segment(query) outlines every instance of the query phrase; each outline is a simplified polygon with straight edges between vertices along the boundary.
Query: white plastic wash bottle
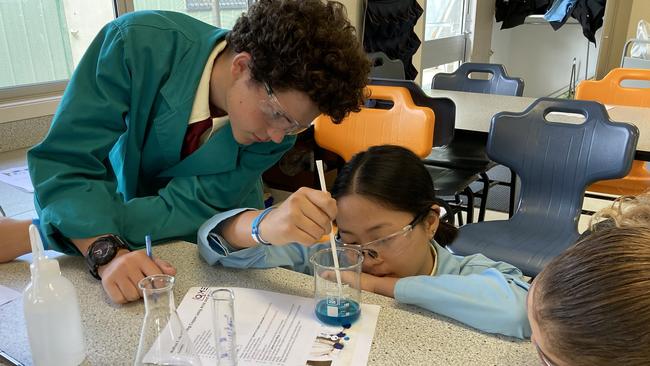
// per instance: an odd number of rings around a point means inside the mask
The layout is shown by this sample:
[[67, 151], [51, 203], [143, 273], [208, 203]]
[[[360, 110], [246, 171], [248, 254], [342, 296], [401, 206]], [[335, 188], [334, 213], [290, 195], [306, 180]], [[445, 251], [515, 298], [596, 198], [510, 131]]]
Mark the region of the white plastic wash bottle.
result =
[[69, 366], [81, 364], [85, 358], [85, 345], [78, 301], [76, 291], [71, 282], [61, 275], [59, 264], [57, 260], [48, 258], [44, 254], [43, 245], [38, 230], [34, 225], [30, 225], [29, 231], [34, 262], [30, 265], [31, 281], [24, 291], [23, 296], [24, 313], [33, 362], [37, 366], [46, 365]]

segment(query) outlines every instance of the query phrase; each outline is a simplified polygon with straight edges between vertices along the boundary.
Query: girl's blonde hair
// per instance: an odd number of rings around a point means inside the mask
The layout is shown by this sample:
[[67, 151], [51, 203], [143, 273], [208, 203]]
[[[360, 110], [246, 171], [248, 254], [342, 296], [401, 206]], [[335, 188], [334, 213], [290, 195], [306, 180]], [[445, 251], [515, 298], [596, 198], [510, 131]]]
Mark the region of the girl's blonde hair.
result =
[[593, 216], [590, 224], [592, 232], [598, 230], [598, 224], [604, 220], [611, 220], [616, 227], [650, 226], [650, 192], [645, 193], [637, 196], [620, 196], [611, 206], [600, 211]]

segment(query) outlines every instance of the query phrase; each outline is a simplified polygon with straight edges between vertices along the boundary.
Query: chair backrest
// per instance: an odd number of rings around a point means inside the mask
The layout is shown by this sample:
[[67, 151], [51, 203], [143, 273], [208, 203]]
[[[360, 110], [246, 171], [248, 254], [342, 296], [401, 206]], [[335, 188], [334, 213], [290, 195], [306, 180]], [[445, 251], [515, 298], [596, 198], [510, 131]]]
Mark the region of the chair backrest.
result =
[[405, 80], [405, 73], [404, 66], [401, 60], [397, 59], [397, 60], [390, 59], [384, 52], [374, 52], [368, 54], [371, 64], [370, 76], [382, 78], [396, 79]]
[[602, 79], [597, 81], [591, 80], [587, 80], [580, 82], [576, 89], [576, 99], [597, 101], [604, 104], [625, 105], [629, 106], [650, 107], [650, 88], [622, 86], [620, 82], [627, 80], [650, 81], [650, 70], [642, 69], [614, 68]]
[[429, 155], [432, 147], [435, 118], [434, 113], [430, 108], [415, 106], [408, 90], [404, 88], [369, 85], [372, 98], [392, 101], [393, 105], [390, 109], [379, 109], [362, 107], [360, 112], [352, 113], [339, 124], [334, 124], [329, 117], [321, 115], [314, 122], [315, 139], [318, 145], [339, 155], [346, 161], [350, 160], [354, 154], [365, 150], [372, 146], [387, 144], [398, 145], [409, 149], [419, 156], [424, 157]]
[[450, 143], [454, 136], [455, 125], [456, 105], [450, 98], [442, 97], [429, 97], [414, 81], [408, 80], [402, 80], [379, 78], [372, 77], [369, 82], [370, 85], [379, 85], [397, 87], [403, 87], [408, 90], [414, 103], [418, 106], [431, 108], [434, 112], [435, 116], [434, 136], [433, 147], [444, 146]]
[[[509, 77], [504, 66], [500, 64], [478, 63], [463, 63], [454, 73], [439, 73], [435, 75], [432, 80], [432, 88], [435, 89], [493, 94], [516, 96], [520, 96], [523, 94], [524, 82], [521, 78]], [[486, 73], [492, 76], [488, 79], [479, 79], [469, 78], [470, 74], [475, 72]]]
[[[633, 125], [611, 121], [603, 105], [595, 102], [542, 98], [537, 100], [521, 113], [500, 112], [493, 117], [488, 137], [487, 152], [490, 159], [513, 169], [521, 179], [521, 189], [519, 205], [511, 221], [540, 228], [549, 227], [565, 232], [568, 239], [577, 238], [577, 225], [582, 206], [585, 187], [598, 180], [623, 177], [631, 168], [639, 133], [637, 128]], [[547, 121], [546, 116], [553, 111], [580, 114], [585, 118], [584, 123], [576, 124]]]

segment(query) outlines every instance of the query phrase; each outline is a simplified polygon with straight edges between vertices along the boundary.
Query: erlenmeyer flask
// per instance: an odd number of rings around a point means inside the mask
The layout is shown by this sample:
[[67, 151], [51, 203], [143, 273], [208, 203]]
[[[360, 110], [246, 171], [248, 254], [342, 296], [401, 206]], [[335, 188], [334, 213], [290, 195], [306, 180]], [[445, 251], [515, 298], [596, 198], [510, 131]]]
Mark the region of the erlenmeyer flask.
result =
[[191, 341], [176, 312], [173, 295], [174, 276], [166, 275], [153, 275], [142, 279], [138, 285], [144, 296], [145, 310], [145, 316], [135, 361], [135, 366], [148, 365], [187, 365], [191, 366], [200, 365], [200, 360], [195, 352]]

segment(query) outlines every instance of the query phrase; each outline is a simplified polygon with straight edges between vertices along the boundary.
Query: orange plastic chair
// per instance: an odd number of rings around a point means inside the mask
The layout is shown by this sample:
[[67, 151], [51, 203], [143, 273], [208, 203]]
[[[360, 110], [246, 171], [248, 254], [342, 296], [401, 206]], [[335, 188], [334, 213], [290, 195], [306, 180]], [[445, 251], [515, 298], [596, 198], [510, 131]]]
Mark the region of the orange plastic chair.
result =
[[392, 101], [393, 105], [390, 109], [378, 109], [362, 107], [360, 112], [352, 113], [339, 124], [334, 124], [329, 117], [321, 115], [314, 122], [315, 141], [318, 145], [341, 156], [345, 161], [349, 161], [356, 153], [367, 150], [371, 146], [389, 144], [401, 146], [409, 149], [419, 156], [423, 158], [429, 155], [432, 149], [435, 118], [433, 111], [429, 108], [416, 106], [406, 88], [399, 87], [368, 85], [373, 99]]
[[[600, 81], [583, 81], [576, 87], [576, 99], [597, 101], [603, 104], [643, 107], [650, 107], [650, 88], [624, 87], [620, 85], [622, 80], [639, 80], [650, 81], [650, 70], [644, 69], [614, 68]], [[646, 162], [635, 160], [629, 173], [625, 178], [599, 181], [587, 187], [587, 191], [618, 195], [638, 195], [650, 189], [650, 173], [647, 168]]]

